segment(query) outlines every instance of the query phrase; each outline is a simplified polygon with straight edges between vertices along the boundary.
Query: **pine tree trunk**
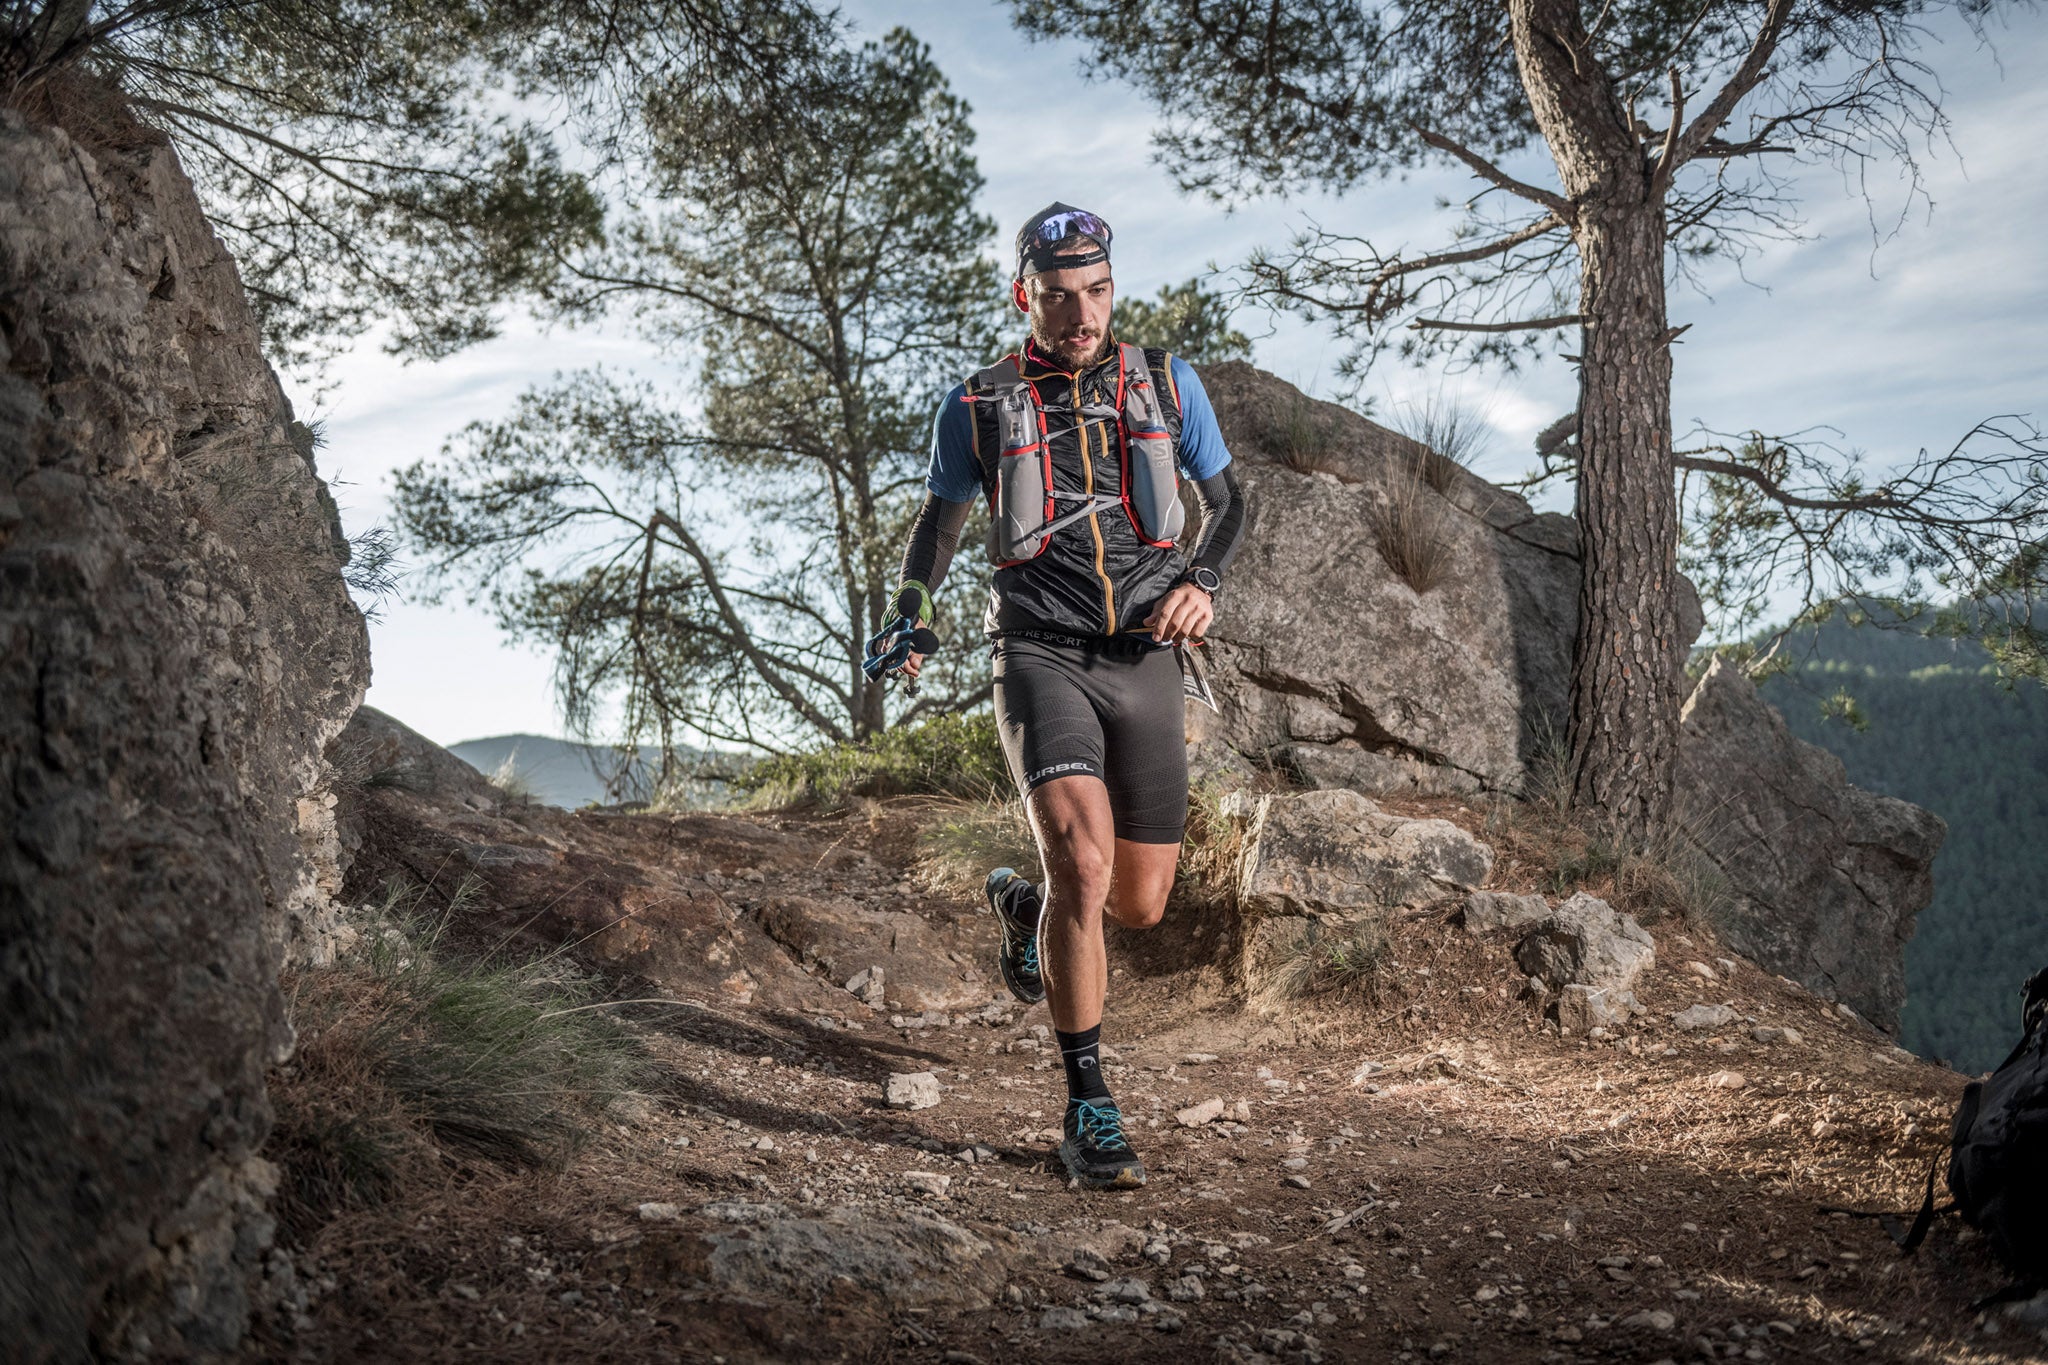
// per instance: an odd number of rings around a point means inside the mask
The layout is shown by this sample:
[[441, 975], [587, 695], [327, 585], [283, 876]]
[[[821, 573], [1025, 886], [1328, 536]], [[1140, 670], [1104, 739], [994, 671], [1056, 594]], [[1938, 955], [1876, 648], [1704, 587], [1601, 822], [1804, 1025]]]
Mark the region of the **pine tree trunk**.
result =
[[1571, 206], [1571, 227], [1581, 262], [1582, 340], [1576, 509], [1581, 528], [1582, 570], [1568, 721], [1573, 801], [1611, 820], [1619, 834], [1638, 842], [1661, 832], [1671, 815], [1680, 703], [1676, 585], [1677, 512], [1670, 421], [1670, 362], [1664, 271], [1666, 220], [1639, 131], [1591, 49], [1578, 0], [1509, 0], [1511, 31], [1525, 90]]
[[1670, 818], [1681, 701], [1676, 590], [1677, 515], [1670, 421], [1671, 360], [1665, 333], [1664, 218], [1661, 203], [1588, 205], [1576, 234], [1581, 260], [1583, 333], [1579, 417], [1576, 513], [1581, 529], [1582, 564], [1578, 625], [1570, 684], [1569, 740], [1574, 804], [1601, 813], [1637, 841], [1659, 832]]

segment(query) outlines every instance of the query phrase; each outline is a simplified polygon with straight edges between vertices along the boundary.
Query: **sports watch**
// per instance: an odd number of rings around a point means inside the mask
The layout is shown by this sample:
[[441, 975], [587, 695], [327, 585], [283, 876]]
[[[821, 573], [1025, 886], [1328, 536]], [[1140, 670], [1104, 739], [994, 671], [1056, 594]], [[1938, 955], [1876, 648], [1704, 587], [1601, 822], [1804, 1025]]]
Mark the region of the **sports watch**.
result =
[[1182, 575], [1181, 582], [1194, 585], [1213, 598], [1221, 586], [1220, 576], [1213, 570], [1204, 566], [1195, 566]]

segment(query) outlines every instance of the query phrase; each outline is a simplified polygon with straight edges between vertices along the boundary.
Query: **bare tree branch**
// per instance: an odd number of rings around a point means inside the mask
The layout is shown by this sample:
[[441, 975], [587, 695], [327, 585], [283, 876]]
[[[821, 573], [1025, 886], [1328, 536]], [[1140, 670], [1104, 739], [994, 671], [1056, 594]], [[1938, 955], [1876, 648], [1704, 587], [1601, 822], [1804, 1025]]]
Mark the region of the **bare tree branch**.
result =
[[1575, 213], [1571, 203], [1562, 196], [1515, 179], [1486, 159], [1450, 138], [1413, 124], [1416, 133], [1427, 145], [1450, 154], [1466, 164], [1476, 173], [1496, 186], [1547, 208], [1560, 220], [1568, 223], [1573, 220]]

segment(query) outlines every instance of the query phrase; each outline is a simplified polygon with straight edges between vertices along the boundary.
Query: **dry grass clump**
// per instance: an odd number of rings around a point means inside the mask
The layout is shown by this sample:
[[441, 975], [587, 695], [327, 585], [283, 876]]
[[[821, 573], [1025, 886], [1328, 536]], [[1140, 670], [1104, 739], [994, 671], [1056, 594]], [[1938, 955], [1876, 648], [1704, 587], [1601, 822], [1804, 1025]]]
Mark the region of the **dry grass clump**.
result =
[[917, 840], [916, 876], [936, 894], [971, 900], [980, 896], [986, 876], [995, 867], [1010, 866], [1036, 882], [1041, 874], [1036, 844], [1021, 800], [954, 802], [936, 803]]
[[271, 1090], [277, 1116], [268, 1154], [283, 1173], [279, 1213], [288, 1230], [302, 1238], [342, 1210], [376, 1206], [424, 1184], [440, 1182], [470, 1159], [516, 1167], [562, 1165], [583, 1139], [588, 1119], [633, 1088], [643, 1069], [641, 1048], [626, 1027], [600, 1008], [599, 987], [558, 956], [516, 961], [467, 958], [444, 943], [446, 926], [477, 888], [467, 881], [438, 915], [423, 911], [424, 892], [393, 888], [361, 946], [332, 968], [298, 973], [285, 981], [298, 1042], [293, 1058], [274, 1078]]
[[1315, 400], [1296, 392], [1272, 409], [1264, 440], [1268, 449], [1286, 467], [1299, 473], [1329, 473], [1348, 483], [1359, 481], [1337, 452], [1337, 425]]
[[1530, 764], [1530, 778], [1520, 799], [1503, 796], [1488, 809], [1481, 835], [1495, 846], [1505, 865], [1521, 864], [1515, 876], [1537, 882], [1548, 895], [1567, 896], [1583, 889], [1648, 925], [1671, 917], [1696, 924], [1710, 923], [1731, 893], [1726, 878], [1700, 850], [1694, 836], [1701, 822], [1684, 818], [1647, 845], [1628, 840], [1606, 824], [1572, 809], [1567, 758], [1561, 740], [1546, 736]]
[[1445, 505], [1429, 474], [1434, 452], [1424, 451], [1391, 477], [1383, 500], [1372, 505], [1367, 522], [1376, 549], [1391, 570], [1419, 594], [1427, 593], [1444, 581], [1453, 563], [1453, 549], [1446, 524]]
[[1376, 916], [1337, 927], [1307, 920], [1292, 937], [1268, 942], [1255, 967], [1248, 994], [1251, 1005], [1267, 1014], [1281, 1013], [1286, 1006], [1316, 997], [1347, 997], [1374, 1001], [1390, 978], [1392, 958], [1386, 925]]

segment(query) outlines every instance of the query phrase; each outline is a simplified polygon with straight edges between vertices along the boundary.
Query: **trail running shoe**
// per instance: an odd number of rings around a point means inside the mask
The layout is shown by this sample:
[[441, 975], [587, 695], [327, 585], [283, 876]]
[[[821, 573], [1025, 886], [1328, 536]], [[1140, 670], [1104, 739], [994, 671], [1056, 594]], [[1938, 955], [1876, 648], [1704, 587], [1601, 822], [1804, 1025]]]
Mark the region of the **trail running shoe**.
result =
[[1037, 897], [1037, 890], [1012, 868], [1001, 867], [991, 872], [985, 882], [985, 895], [998, 920], [1002, 937], [998, 957], [999, 974], [1014, 997], [1027, 1005], [1039, 1003], [1046, 998], [1039, 965], [1036, 923], [1017, 914], [1015, 908], [1022, 897]]
[[1131, 1189], [1145, 1185], [1147, 1177], [1142, 1162], [1132, 1150], [1124, 1133], [1121, 1112], [1112, 1100], [1069, 1099], [1064, 1121], [1065, 1136], [1058, 1150], [1065, 1167], [1083, 1186], [1099, 1189]]

